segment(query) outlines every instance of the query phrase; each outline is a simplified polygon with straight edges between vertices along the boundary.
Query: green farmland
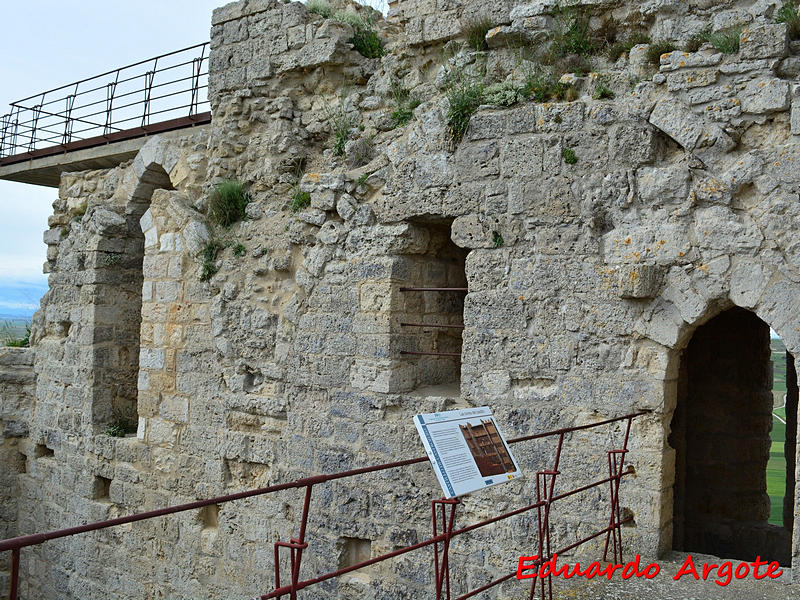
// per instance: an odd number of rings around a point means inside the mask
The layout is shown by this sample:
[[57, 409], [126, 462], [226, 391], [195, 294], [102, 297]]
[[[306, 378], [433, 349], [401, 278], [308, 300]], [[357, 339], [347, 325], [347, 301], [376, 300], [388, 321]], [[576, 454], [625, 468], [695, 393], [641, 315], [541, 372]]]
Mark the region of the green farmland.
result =
[[779, 419], [785, 420], [785, 409], [781, 408], [786, 390], [786, 378], [785, 347], [781, 339], [771, 339], [772, 360], [774, 369], [773, 392], [775, 399], [775, 405], [771, 435], [772, 442], [767, 469], [767, 490], [771, 503], [771, 510], [769, 522], [778, 525], [782, 525], [783, 498], [785, 493], [785, 483], [786, 463], [784, 455], [784, 444], [786, 432], [785, 424]]

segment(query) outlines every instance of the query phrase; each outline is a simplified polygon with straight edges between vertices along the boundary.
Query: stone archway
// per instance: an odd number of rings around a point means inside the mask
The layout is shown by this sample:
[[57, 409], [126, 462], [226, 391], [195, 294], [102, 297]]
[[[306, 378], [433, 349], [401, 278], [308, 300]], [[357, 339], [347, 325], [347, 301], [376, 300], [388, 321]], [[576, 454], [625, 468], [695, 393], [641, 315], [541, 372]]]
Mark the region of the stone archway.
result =
[[[661, 340], [665, 351], [663, 423], [664, 431], [664, 461], [662, 467], [662, 489], [670, 492], [662, 495], [659, 548], [711, 553], [734, 558], [739, 554], [744, 558], [752, 547], [769, 548], [768, 537], [781, 540], [783, 555], [771, 557], [787, 565], [798, 562], [793, 548], [800, 537], [797, 520], [784, 521], [785, 532], [769, 532], [767, 527], [755, 527], [761, 531], [743, 542], [745, 552], [737, 552], [734, 542], [726, 543], [724, 535], [717, 538], [718, 545], [698, 546], [690, 539], [687, 545], [686, 526], [686, 514], [705, 499], [696, 497], [686, 505], [686, 492], [680, 488], [687, 483], [683, 459], [697, 460], [682, 447], [681, 406], [690, 397], [688, 363], [694, 354], [708, 353], [708, 344], [717, 349], [720, 355], [713, 358], [721, 364], [728, 360], [728, 370], [739, 368], [751, 369], [750, 375], [761, 381], [734, 394], [741, 400], [747, 393], [757, 396], [771, 376], [766, 370], [768, 356], [764, 358], [764, 343], [768, 343], [770, 327], [783, 340], [790, 355], [797, 356], [800, 346], [800, 288], [757, 259], [735, 259], [718, 283], [718, 294], [699, 299], [698, 295], [657, 299], [652, 303], [667, 314], [683, 317], [662, 320]], [[766, 518], [756, 514], [758, 501], [733, 509], [740, 511], [739, 518], [720, 516], [723, 499], [715, 499], [718, 505], [705, 505], [722, 518], [715, 524], [709, 523], [707, 529], [738, 528], [740, 535], [749, 528], [744, 523], [766, 525]], [[797, 467], [793, 459], [787, 461], [787, 495], [785, 500], [791, 513], [797, 502]], [[749, 430], [755, 445], [768, 443], [769, 428], [762, 423], [760, 430], [751, 423], [744, 423], [734, 414], [735, 425]], [[796, 454], [797, 424], [796, 420], [787, 426], [787, 456]], [[718, 349], [732, 349], [757, 339], [761, 350], [751, 348], [737, 357], [736, 351], [724, 353]], [[744, 479], [748, 474], [759, 481], [751, 498], [759, 496], [758, 486], [765, 473], [760, 469], [753, 468], [741, 474]], [[761, 371], [746, 361], [761, 352]], [[740, 448], [731, 448], [728, 455], [723, 451], [717, 460], [731, 459]], [[685, 414], [682, 418], [698, 420], [702, 416]], [[690, 301], [694, 312], [691, 318], [686, 318]], [[707, 531], [697, 534], [707, 539], [714, 536]], [[699, 454], [700, 459], [712, 461], [715, 457]], [[733, 481], [727, 492], [735, 496]], [[705, 382], [707, 387], [714, 387], [711, 378]], [[751, 331], [735, 331], [745, 325]], [[763, 456], [752, 464], [766, 462]], [[792, 360], [789, 368], [794, 369], [796, 361]], [[701, 376], [695, 387], [703, 384]], [[703, 423], [709, 429], [713, 423]]]
[[678, 384], [677, 406], [672, 420], [669, 444], [676, 451], [673, 520], [673, 549], [753, 561], [757, 556], [786, 565], [790, 562], [791, 533], [789, 529], [768, 523], [770, 508], [766, 485], [766, 469], [770, 454], [773, 400], [769, 326], [753, 313], [745, 309], [734, 307], [722, 312], [695, 330], [681, 357]]
[[[121, 190], [124, 207], [124, 228], [122, 232], [126, 247], [124, 261], [109, 284], [113, 286], [112, 294], [121, 301], [114, 302], [114, 310], [105, 317], [114, 323], [114, 342], [120, 357], [120, 364], [124, 360], [127, 367], [116, 375], [112, 386], [109, 380], [95, 373], [95, 380], [98, 384], [98, 393], [107, 395], [112, 388], [117, 401], [112, 414], [136, 427], [140, 413], [138, 406], [141, 338], [142, 326], [142, 298], [145, 266], [145, 231], [152, 229], [147, 216], [154, 192], [159, 189], [173, 190], [174, 186], [168, 174], [177, 162], [177, 157], [164, 139], [152, 138], [142, 148], [131, 165], [132, 177]], [[95, 400], [94, 409], [98, 416], [102, 413]], [[102, 362], [98, 362], [96, 369], [102, 369]], [[101, 421], [108, 421], [109, 416], [105, 415]]]

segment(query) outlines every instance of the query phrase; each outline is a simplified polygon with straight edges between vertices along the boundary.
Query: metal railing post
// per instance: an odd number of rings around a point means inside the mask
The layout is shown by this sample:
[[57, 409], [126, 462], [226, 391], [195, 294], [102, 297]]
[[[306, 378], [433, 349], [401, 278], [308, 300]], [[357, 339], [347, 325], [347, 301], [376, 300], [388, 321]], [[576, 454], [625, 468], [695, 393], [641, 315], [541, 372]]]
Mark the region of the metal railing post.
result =
[[[560, 473], [559, 468], [565, 433], [560, 433], [553, 464], [551, 469], [537, 472], [536, 486], [537, 502], [542, 503], [537, 510], [538, 524], [539, 564], [543, 564], [551, 558], [550, 515], [550, 511], [554, 495], [556, 478]], [[541, 583], [541, 600], [545, 600], [546, 589], [548, 598], [552, 600], [552, 575], [548, 573], [546, 585], [543, 578], [534, 578], [531, 585], [530, 598], [534, 597], [537, 580]]]
[[[439, 543], [433, 543], [435, 576], [435, 593], [436, 600], [442, 600], [442, 592], [444, 587], [446, 600], [450, 600], [449, 546], [455, 521], [455, 515], [457, 506], [460, 502], [457, 498], [451, 499], [442, 498], [442, 499], [432, 501], [432, 515], [433, 537], [435, 538], [439, 535], [437, 525], [438, 518], [437, 511], [437, 506], [441, 508], [441, 523], [442, 533], [445, 537], [442, 542], [441, 561], [439, 554]], [[448, 505], [450, 507], [449, 515], [447, 509]]]
[[[66, 104], [65, 111], [64, 134], [62, 143], [66, 144], [70, 142], [72, 137], [73, 122], [71, 116], [76, 96], [76, 93], [74, 93], [67, 96], [65, 100]], [[77, 84], [76, 86], [76, 90], [77, 92]]]
[[621, 564], [623, 560], [621, 529], [621, 512], [619, 498], [619, 492], [625, 457], [628, 452], [628, 444], [632, 420], [630, 416], [627, 421], [623, 445], [622, 449], [608, 451], [608, 460], [610, 495], [610, 510], [609, 529], [607, 533], [604, 546], [603, 559], [607, 562], [608, 556], [609, 541], [612, 541], [614, 560], [616, 564]]
[[36, 139], [36, 133], [38, 125], [38, 121], [41, 114], [42, 103], [33, 106], [33, 124], [31, 128], [31, 132], [28, 147], [28, 151], [31, 152], [35, 149]]
[[108, 135], [111, 130], [112, 118], [113, 104], [119, 72], [117, 72], [117, 80], [114, 81], [107, 84], [106, 89], [107, 93], [106, 98], [106, 118], [103, 133], [104, 136]]
[[191, 99], [189, 112], [189, 116], [193, 116], [196, 112], [197, 108], [197, 104], [199, 97], [199, 80], [202, 70], [202, 66], [204, 58], [205, 46], [203, 46], [200, 57], [193, 59], [192, 64], [193, 75], [192, 76], [192, 82]]
[[275, 585], [276, 589], [281, 588], [280, 579], [280, 547], [288, 548], [290, 552], [290, 569], [291, 581], [289, 593], [291, 600], [296, 600], [298, 588], [300, 569], [303, 550], [309, 545], [305, 541], [305, 536], [310, 507], [310, 505], [313, 483], [306, 486], [303, 510], [301, 518], [301, 522], [297, 538], [290, 538], [290, 542], [283, 542], [279, 541], [274, 544], [275, 580]]
[[9, 596], [9, 600], [17, 600], [18, 598], [19, 575], [20, 553], [20, 549], [17, 548], [12, 549], [11, 568], [11, 575]]

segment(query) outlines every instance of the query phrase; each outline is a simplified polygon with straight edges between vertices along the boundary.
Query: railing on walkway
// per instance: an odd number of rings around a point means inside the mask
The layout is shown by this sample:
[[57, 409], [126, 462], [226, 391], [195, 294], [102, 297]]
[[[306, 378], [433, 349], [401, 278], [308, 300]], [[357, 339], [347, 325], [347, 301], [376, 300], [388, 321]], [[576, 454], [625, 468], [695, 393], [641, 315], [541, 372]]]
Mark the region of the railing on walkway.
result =
[[[18, 599], [20, 554], [21, 549], [55, 539], [238, 500], [296, 488], [305, 489], [303, 507], [297, 535], [288, 542], [278, 540], [274, 545], [275, 586], [272, 591], [257, 597], [264, 600], [286, 596], [295, 600], [299, 591], [325, 581], [432, 545], [435, 560], [433, 581], [436, 600], [451, 599], [450, 563], [449, 548], [452, 539], [491, 524], [535, 510], [537, 516], [538, 560], [526, 563], [526, 569], [543, 564], [556, 554], [562, 554], [605, 534], [603, 561], [608, 559], [608, 551], [612, 550], [614, 563], [623, 563], [621, 527], [634, 517], [621, 518], [619, 495], [622, 478], [631, 472], [623, 469], [633, 419], [649, 411], [641, 411], [603, 421], [510, 439], [510, 444], [553, 437], [556, 444], [552, 465], [536, 472], [536, 502], [482, 521], [459, 528], [455, 527], [456, 508], [461, 502], [457, 499], [432, 500], [432, 537], [425, 540], [347, 567], [301, 580], [300, 571], [304, 550], [308, 549], [307, 528], [314, 486], [340, 479], [427, 462], [428, 458], [422, 457], [356, 469], [333, 474], [308, 477], [285, 483], [70, 528], [12, 538], [0, 542], [0, 551], [12, 551], [9, 600]], [[621, 447], [606, 450], [609, 476], [557, 494], [556, 485], [566, 434], [599, 428], [624, 421], [625, 429]], [[605, 485], [608, 489], [608, 526], [555, 551], [551, 547], [551, 507], [556, 502]], [[455, 600], [466, 600], [515, 577], [517, 569], [487, 584], [458, 596]], [[538, 581], [542, 600], [553, 597], [552, 581], [549, 577], [532, 580], [529, 597], [534, 598]], [[281, 565], [282, 549], [288, 549], [290, 583], [281, 585]]]
[[35, 158], [62, 153], [194, 125], [210, 121], [208, 90], [208, 42], [206, 42], [119, 68], [106, 73], [46, 91], [12, 103], [10, 112], [0, 118], [0, 166]]

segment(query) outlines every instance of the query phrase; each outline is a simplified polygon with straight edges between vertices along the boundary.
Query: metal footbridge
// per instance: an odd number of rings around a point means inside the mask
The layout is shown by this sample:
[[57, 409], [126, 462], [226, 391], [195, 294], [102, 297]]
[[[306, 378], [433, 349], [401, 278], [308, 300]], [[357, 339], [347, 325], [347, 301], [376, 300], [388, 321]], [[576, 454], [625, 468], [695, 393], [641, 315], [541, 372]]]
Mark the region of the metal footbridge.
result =
[[209, 42], [206, 42], [115, 69], [102, 74], [65, 85], [11, 103], [9, 112], [0, 118], [0, 179], [57, 187], [62, 172], [110, 168], [134, 157], [148, 136], [209, 123], [211, 119], [208, 91]]

